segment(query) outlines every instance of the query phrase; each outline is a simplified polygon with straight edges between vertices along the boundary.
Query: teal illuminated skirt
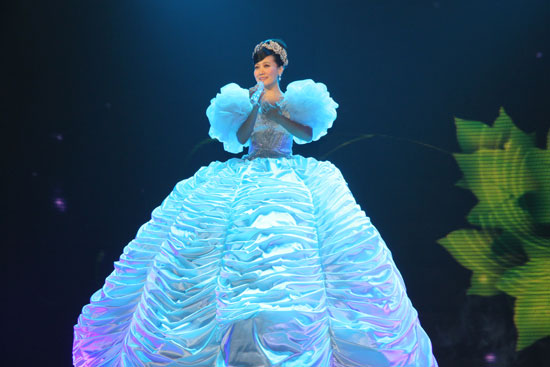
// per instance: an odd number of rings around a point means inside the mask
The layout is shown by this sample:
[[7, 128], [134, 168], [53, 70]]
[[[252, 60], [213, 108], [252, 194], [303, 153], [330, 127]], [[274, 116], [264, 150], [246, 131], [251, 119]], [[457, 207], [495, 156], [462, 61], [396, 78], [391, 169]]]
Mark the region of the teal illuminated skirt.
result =
[[152, 214], [152, 219], [141, 227], [135, 239], [128, 244], [103, 288], [93, 295], [90, 304], [84, 307], [75, 327], [73, 358], [75, 366], [223, 366], [246, 367], [278, 366], [295, 367], [322, 366], [416, 366], [421, 367], [438, 366], [432, 354], [430, 340], [419, 324], [417, 313], [406, 294], [404, 283], [382, 238], [355, 201], [339, 171], [333, 164], [299, 156], [287, 158], [232, 159], [226, 162], [215, 162], [201, 169], [192, 177], [177, 184], [173, 191]]

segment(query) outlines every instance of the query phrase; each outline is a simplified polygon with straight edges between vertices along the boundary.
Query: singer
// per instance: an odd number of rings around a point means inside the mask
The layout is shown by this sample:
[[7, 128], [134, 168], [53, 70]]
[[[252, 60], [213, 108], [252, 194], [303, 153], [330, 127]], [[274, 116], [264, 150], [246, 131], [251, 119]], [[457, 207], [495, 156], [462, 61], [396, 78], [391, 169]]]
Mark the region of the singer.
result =
[[257, 44], [253, 52], [255, 86], [247, 90], [233, 83], [223, 86], [206, 111], [211, 126], [209, 135], [223, 143], [227, 151], [238, 154], [247, 146], [249, 154], [223, 162], [213, 162], [178, 184], [125, 248], [111, 275], [83, 309], [74, 330], [73, 362], [75, 366], [187, 366], [244, 367], [383, 366], [436, 367], [431, 344], [406, 293], [404, 282], [383, 239], [356, 202], [339, 170], [333, 164], [292, 154], [292, 145], [316, 141], [326, 134], [336, 118], [337, 103], [331, 98], [325, 85], [311, 80], [293, 81], [282, 93], [279, 83], [289, 62], [286, 45], [282, 40], [270, 39]]

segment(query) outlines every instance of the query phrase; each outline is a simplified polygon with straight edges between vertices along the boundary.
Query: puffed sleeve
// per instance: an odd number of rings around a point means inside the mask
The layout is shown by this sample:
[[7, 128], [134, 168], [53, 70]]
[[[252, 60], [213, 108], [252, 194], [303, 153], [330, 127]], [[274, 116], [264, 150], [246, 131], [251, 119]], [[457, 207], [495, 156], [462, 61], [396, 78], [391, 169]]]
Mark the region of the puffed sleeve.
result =
[[[326, 134], [328, 129], [332, 127], [333, 123], [337, 116], [336, 111], [338, 104], [331, 98], [329, 93], [325, 84], [321, 83], [317, 83], [310, 79], [292, 82], [288, 85], [283, 102], [283, 107], [289, 113], [290, 119], [301, 124], [312, 127], [312, 141], [316, 141]], [[303, 144], [308, 142], [294, 136], [294, 141], [299, 144]]]
[[236, 134], [239, 128], [249, 115], [252, 109], [248, 90], [241, 87], [235, 83], [230, 83], [221, 88], [220, 92], [211, 101], [206, 113], [211, 126], [209, 132], [210, 137], [218, 140], [223, 143], [225, 150], [232, 153], [238, 153], [242, 152], [244, 146], [248, 146], [248, 141], [244, 145], [239, 143]]

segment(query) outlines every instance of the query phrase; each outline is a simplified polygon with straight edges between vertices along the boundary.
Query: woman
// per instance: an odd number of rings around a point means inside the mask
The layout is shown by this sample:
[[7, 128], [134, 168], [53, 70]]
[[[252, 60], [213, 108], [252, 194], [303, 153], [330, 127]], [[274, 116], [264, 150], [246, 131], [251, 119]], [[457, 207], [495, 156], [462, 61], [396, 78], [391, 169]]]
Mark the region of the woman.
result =
[[75, 326], [73, 357], [76, 366], [230, 366], [242, 367], [279, 366], [438, 366], [432, 354], [430, 341], [418, 322], [417, 314], [407, 297], [402, 279], [383, 240], [356, 203], [338, 169], [330, 163], [292, 155], [292, 144], [318, 140], [332, 126], [338, 105], [330, 97], [324, 85], [308, 80], [290, 83], [284, 96], [279, 87], [279, 80], [288, 62], [286, 46], [281, 40], [267, 40], [257, 45], [253, 53], [256, 87], [247, 90], [230, 83], [212, 100], [206, 112], [211, 124], [210, 135], [223, 143], [226, 150], [237, 153], [249, 145], [248, 155], [203, 167], [192, 177], [179, 183], [127, 247], [102, 289], [94, 294]]

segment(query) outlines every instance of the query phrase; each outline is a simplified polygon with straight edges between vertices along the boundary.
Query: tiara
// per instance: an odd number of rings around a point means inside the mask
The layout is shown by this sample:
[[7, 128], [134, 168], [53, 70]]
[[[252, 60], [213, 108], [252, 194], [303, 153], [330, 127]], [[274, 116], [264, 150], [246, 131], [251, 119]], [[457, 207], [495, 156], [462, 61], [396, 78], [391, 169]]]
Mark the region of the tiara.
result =
[[254, 51], [252, 55], [254, 57], [255, 54], [260, 51], [261, 48], [265, 48], [270, 50], [277, 54], [280, 57], [284, 67], [286, 67], [288, 64], [287, 52], [286, 51], [278, 42], [270, 40], [266, 41], [264, 41], [255, 46]]

